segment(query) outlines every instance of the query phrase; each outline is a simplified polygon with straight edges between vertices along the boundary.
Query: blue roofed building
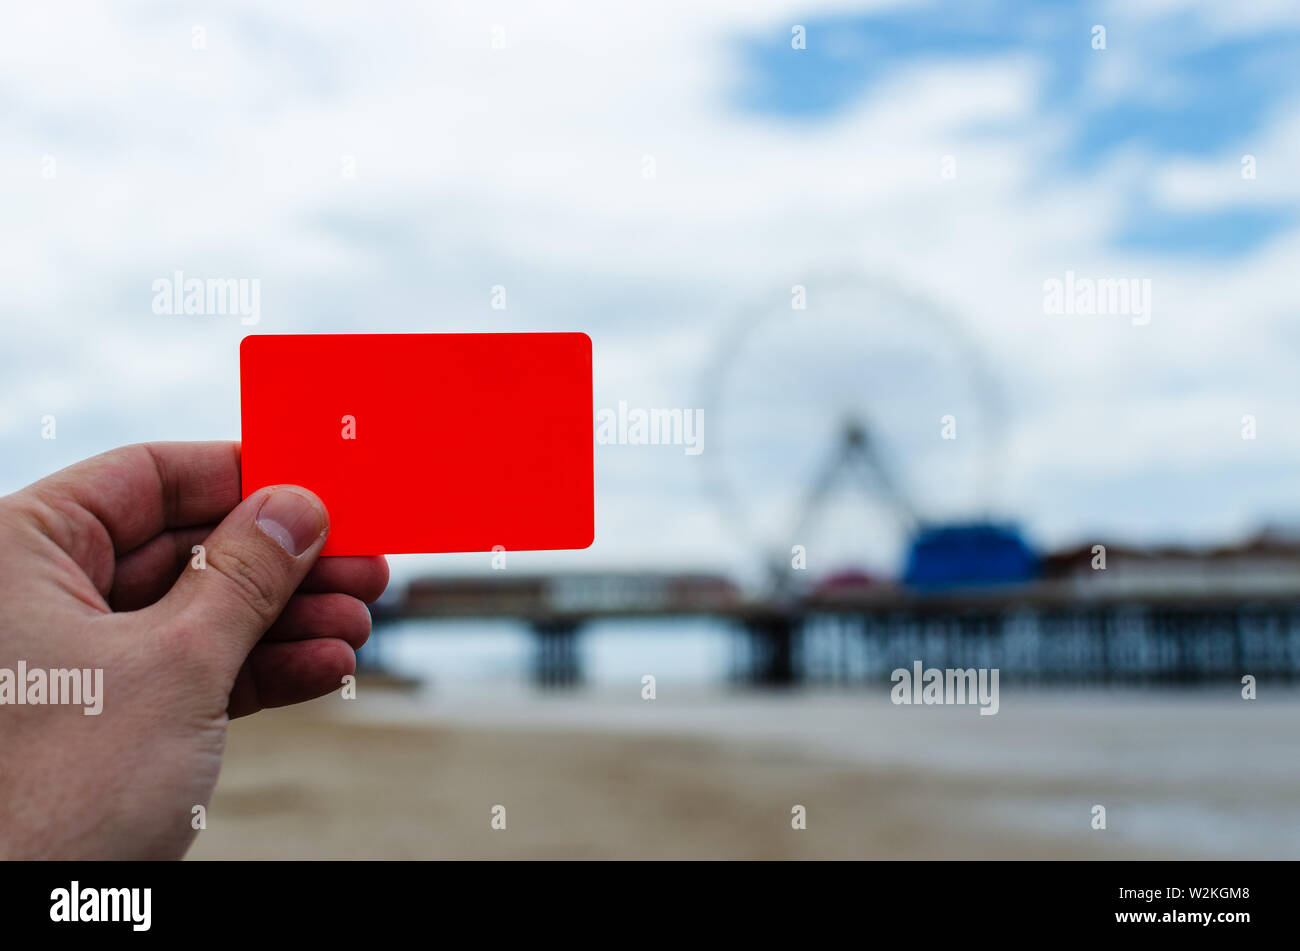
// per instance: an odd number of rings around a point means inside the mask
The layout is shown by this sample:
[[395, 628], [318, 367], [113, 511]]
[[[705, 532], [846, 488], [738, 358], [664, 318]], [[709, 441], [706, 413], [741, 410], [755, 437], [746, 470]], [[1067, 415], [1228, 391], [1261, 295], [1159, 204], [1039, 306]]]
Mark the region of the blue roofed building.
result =
[[913, 588], [931, 590], [964, 587], [1024, 583], [1034, 580], [1038, 574], [1040, 560], [1015, 527], [988, 523], [971, 523], [921, 529], [911, 547], [903, 578], [905, 585]]

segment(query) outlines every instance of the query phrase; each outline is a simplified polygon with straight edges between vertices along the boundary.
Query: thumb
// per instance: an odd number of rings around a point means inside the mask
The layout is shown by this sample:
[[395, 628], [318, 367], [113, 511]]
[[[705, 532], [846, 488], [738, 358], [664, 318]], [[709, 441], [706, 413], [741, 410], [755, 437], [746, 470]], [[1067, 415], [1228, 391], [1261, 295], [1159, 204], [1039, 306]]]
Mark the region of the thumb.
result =
[[206, 568], [187, 567], [169, 593], [157, 605], [167, 614], [187, 616], [191, 622], [183, 627], [199, 631], [204, 645], [218, 652], [236, 669], [274, 621], [318, 558], [328, 531], [328, 516], [321, 500], [308, 490], [295, 486], [274, 486], [258, 490], [233, 509], [204, 543]]

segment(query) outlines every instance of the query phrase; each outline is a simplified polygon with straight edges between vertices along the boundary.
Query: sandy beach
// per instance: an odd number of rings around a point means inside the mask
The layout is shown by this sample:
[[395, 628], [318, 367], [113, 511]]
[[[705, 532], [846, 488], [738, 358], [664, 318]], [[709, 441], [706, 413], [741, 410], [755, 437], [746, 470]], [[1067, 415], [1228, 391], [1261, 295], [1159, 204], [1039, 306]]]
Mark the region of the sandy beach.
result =
[[[1211, 857], [1223, 854], [1203, 827], [1217, 809], [1226, 849], [1240, 857], [1285, 857], [1292, 847], [1276, 825], [1254, 845], [1244, 824], [1274, 808], [1293, 816], [1297, 789], [1292, 775], [1273, 776], [1254, 802], [1233, 803], [1231, 794], [1187, 772], [1174, 776], [1170, 759], [1139, 770], [1117, 745], [1073, 771], [1068, 748], [1054, 764], [1035, 755], [1030, 727], [1049, 745], [1063, 742], [1046, 703], [1019, 718], [1004, 709], [993, 747], [1012, 737], [1025, 758], [1005, 757], [982, 769], [947, 755], [933, 737], [969, 748], [971, 731], [991, 729], [979, 718], [925, 719], [888, 707], [876, 714], [880, 737], [898, 746], [862, 746], [871, 731], [853, 731], [855, 746], [813, 742], [811, 724], [827, 729], [862, 702], [854, 698], [702, 700], [635, 728], [612, 713], [646, 709], [581, 695], [548, 699], [522, 694], [515, 703], [441, 698], [440, 703], [391, 691], [370, 690], [368, 705], [327, 698], [296, 708], [266, 712], [232, 724], [225, 767], [192, 859], [592, 859], [950, 859]], [[1146, 730], [1121, 730], [1068, 701], [1056, 704], [1061, 722], [1086, 725], [1086, 735], [1118, 740], [1149, 733], [1153, 749], [1171, 749], [1158, 724], [1183, 732], [1188, 713], [1172, 700]], [[1110, 803], [1110, 828], [1090, 830], [1087, 811], [1096, 799]], [[807, 829], [791, 829], [791, 808], [807, 807]], [[506, 806], [506, 829], [490, 827], [495, 805]], [[1226, 764], [1211, 758], [1205, 768], [1218, 771]], [[750, 725], [744, 737], [727, 722]], [[923, 755], [892, 755], [916, 746]], [[1211, 708], [1206, 722], [1225, 723]], [[1114, 718], [1132, 720], [1121, 704]]]
[[[191, 858], [427, 859], [562, 859], [1051, 858], [1068, 845], [1043, 839], [1020, 841], [961, 822], [963, 802], [995, 791], [977, 784], [937, 787], [906, 773], [877, 775], [784, 756], [740, 755], [699, 739], [493, 729], [344, 724], [303, 711], [279, 711], [234, 728], [222, 780]], [[807, 830], [791, 829], [791, 807], [804, 804], [809, 816]], [[507, 829], [491, 829], [491, 810], [496, 803], [506, 805]]]

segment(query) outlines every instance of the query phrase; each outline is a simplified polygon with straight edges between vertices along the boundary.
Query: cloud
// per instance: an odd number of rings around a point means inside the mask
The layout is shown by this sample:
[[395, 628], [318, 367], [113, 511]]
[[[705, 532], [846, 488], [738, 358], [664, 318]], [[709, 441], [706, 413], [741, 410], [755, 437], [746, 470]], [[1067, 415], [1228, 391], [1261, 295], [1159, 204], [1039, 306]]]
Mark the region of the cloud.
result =
[[[238, 433], [237, 319], [161, 317], [150, 312], [151, 280], [173, 273], [262, 280], [262, 332], [585, 329], [595, 339], [597, 405], [696, 406], [721, 338], [742, 313], [761, 313], [722, 407], [705, 407], [710, 449], [743, 441], [722, 463], [738, 472], [765, 539], [780, 544], [846, 403], [862, 404], [915, 495], [946, 518], [996, 509], [1051, 540], [1089, 533], [1137, 506], [1149, 536], [1233, 531], [1249, 516], [1295, 515], [1300, 501], [1283, 480], [1258, 477], [1300, 463], [1290, 420], [1300, 418], [1291, 382], [1297, 347], [1288, 292], [1296, 253], [1295, 185], [1277, 170], [1294, 166], [1300, 105], [1294, 84], [1250, 72], [1251, 56], [1274, 56], [1292, 40], [1276, 21], [1252, 30], [1216, 22], [1210, 8], [1180, 6], [1141, 15], [1115, 8], [1109, 50], [1093, 56], [1084, 21], [1040, 8], [1025, 16], [961, 17], [935, 32], [936, 7], [851, 14], [854, 5], [672, 3], [639, 9], [594, 3], [437, 9], [235, 3], [212, 9], [67, 7], [26, 9], [0, 39], [5, 224], [0, 230], [0, 302], [6, 346], [0, 353], [0, 479], [9, 490], [92, 451], [135, 439], [232, 437]], [[662, 447], [597, 447], [598, 542], [590, 552], [531, 557], [551, 564], [753, 565], [756, 554], [729, 533], [704, 489], [700, 460]], [[1049, 318], [1042, 311], [1042, 282], [1065, 272], [1152, 279], [1153, 323]], [[819, 564], [864, 557], [886, 565], [902, 544], [885, 505], [844, 501], [818, 528]], [[875, 284], [960, 317], [973, 359], [943, 333], [930, 336], [875, 292], [819, 310], [839, 273], [875, 275]], [[976, 489], [980, 400], [961, 379], [969, 361], [996, 377], [1007, 454], [991, 499]], [[1159, 480], [1202, 475], [1238, 498], [1232, 518], [1170, 492]], [[1174, 128], [1217, 75], [1256, 97], [1238, 108], [1219, 98], [1198, 126]], [[1259, 454], [1243, 456], [1234, 420], [1247, 411], [1261, 415]], [[940, 408], [972, 421], [954, 448], [938, 441]], [[1241, 240], [1180, 248], [1180, 232], [1223, 233], [1227, 222]], [[797, 65], [788, 40], [792, 23], [809, 25], [810, 57]], [[1259, 156], [1259, 179], [1243, 184], [1237, 160], [1247, 150]], [[40, 441], [39, 418], [59, 415], [57, 447]], [[790, 286], [808, 284], [810, 310], [790, 311]], [[509, 310], [488, 306], [496, 284], [508, 288]], [[474, 557], [402, 564], [479, 565]], [[954, 157], [956, 178], [941, 177], [943, 157]]]

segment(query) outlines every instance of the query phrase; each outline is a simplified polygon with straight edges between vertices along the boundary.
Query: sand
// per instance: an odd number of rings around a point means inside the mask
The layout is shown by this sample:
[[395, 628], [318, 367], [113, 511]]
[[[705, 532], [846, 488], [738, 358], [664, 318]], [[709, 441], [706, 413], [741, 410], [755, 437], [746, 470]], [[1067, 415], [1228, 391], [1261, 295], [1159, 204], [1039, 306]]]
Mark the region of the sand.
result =
[[[474, 724], [369, 722], [340, 716], [336, 697], [265, 713], [232, 723], [222, 777], [190, 859], [953, 859], [1128, 858], [1178, 855], [1177, 850], [1153, 849], [1087, 830], [1084, 818], [1077, 833], [1053, 835], [986, 819], [1017, 799], [1049, 800], [1076, 795], [1072, 781], [1048, 776], [940, 775], [927, 769], [872, 768], [775, 746], [747, 745], [705, 736]], [[807, 829], [791, 829], [791, 810], [796, 803], [807, 808]], [[491, 828], [495, 805], [506, 806], [506, 829]]]

